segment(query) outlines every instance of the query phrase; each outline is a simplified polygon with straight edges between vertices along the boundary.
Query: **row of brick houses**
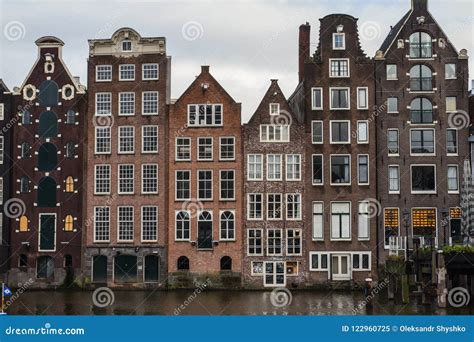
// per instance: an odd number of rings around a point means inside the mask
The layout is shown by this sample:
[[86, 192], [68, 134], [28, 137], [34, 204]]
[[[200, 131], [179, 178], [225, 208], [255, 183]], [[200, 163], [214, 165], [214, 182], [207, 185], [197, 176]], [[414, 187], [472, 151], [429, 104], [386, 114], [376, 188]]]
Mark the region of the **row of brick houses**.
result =
[[310, 24], [301, 25], [299, 33], [298, 87], [288, 98], [274, 79], [247, 124], [242, 125], [241, 107], [204, 66], [178, 100], [170, 100], [171, 64], [164, 37], [143, 37], [131, 28], [119, 28], [110, 39], [89, 40], [87, 90], [68, 70], [61, 57], [64, 43], [54, 36], [37, 39], [38, 58], [22, 85], [10, 90], [0, 81], [1, 173], [2, 200], [0, 266], [12, 287], [33, 277], [37, 287], [101, 284], [120, 287], [188, 287], [205, 280], [216, 287], [301, 287], [362, 283], [368, 276], [376, 279], [388, 255], [466, 242], [474, 227], [461, 219], [461, 196], [466, 162], [469, 158], [467, 51], [457, 51], [427, 9], [427, 0], [413, 0], [409, 12], [394, 26], [373, 59], [366, 55], [361, 46], [356, 17], [336, 13], [321, 18], [317, 51], [311, 51]]

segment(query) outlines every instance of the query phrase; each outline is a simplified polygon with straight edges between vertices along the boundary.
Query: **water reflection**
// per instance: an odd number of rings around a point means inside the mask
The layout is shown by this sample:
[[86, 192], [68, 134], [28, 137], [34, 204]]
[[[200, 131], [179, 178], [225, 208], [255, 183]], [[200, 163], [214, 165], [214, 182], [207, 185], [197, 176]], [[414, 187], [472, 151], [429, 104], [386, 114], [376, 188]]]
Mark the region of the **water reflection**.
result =
[[205, 291], [197, 295], [191, 290], [174, 290], [172, 291], [115, 291], [115, 302], [111, 306], [104, 308], [95, 307], [92, 303], [92, 292], [86, 291], [77, 292], [67, 291], [28, 291], [22, 294], [7, 310], [8, 314], [25, 315], [354, 315], [440, 315], [453, 314], [474, 315], [474, 308], [448, 309], [441, 309], [431, 305], [422, 305], [418, 303], [410, 303], [409, 305], [397, 304], [374, 298], [372, 307], [357, 308], [364, 300], [363, 294], [358, 292], [353, 293], [324, 291], [292, 291], [292, 303], [281, 308], [274, 307], [270, 300], [270, 291]]

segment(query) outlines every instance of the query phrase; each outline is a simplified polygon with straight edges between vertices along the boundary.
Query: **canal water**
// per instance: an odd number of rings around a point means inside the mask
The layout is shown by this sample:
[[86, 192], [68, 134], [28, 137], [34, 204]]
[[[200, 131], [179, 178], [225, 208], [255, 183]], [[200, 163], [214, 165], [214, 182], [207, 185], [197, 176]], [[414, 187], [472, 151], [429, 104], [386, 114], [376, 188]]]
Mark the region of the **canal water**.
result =
[[372, 302], [372, 309], [364, 306], [364, 295], [358, 292], [308, 291], [291, 291], [291, 302], [287, 305], [279, 307], [272, 304], [271, 291], [214, 291], [208, 290], [198, 293], [194, 290], [152, 291], [113, 291], [113, 303], [105, 308], [99, 308], [93, 304], [93, 291], [35, 291], [31, 290], [23, 293], [8, 304], [7, 313], [17, 315], [355, 315], [474, 315], [474, 308], [446, 309], [440, 309], [433, 305], [425, 305], [414, 303], [404, 305], [391, 302], [381, 302], [375, 298]]

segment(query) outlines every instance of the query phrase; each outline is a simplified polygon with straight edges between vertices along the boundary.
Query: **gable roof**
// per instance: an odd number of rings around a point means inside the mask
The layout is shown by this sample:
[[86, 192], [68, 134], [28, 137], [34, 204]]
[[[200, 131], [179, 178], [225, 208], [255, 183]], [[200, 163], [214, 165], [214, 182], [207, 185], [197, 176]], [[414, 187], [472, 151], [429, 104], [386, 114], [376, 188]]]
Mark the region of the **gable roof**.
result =
[[4, 82], [3, 79], [0, 78], [0, 89], [2, 89], [4, 93], [5, 92], [10, 92], [10, 91], [7, 86]]
[[396, 38], [410, 16], [412, 12], [412, 10], [410, 10], [398, 21], [396, 25], [392, 27], [389, 33], [382, 44], [379, 50], [385, 52], [389, 49], [393, 42]]

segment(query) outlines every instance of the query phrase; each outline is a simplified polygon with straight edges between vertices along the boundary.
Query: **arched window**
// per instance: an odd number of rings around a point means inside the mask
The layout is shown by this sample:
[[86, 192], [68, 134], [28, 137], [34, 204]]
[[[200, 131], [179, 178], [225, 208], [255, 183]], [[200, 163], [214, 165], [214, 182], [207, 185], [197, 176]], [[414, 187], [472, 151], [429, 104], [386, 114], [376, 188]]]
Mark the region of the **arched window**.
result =
[[411, 123], [416, 124], [433, 123], [433, 106], [430, 100], [426, 98], [416, 98], [412, 100], [410, 107], [411, 117]]
[[232, 258], [228, 256], [223, 256], [220, 261], [220, 269], [221, 271], [228, 270], [232, 270]]
[[58, 125], [57, 118], [56, 114], [52, 111], [45, 111], [40, 114], [39, 121], [39, 134], [40, 138], [53, 138], [57, 136], [58, 132]]
[[38, 197], [37, 199], [38, 207], [56, 207], [56, 183], [53, 178], [49, 177], [44, 177], [39, 181], [38, 190]]
[[176, 215], [176, 240], [189, 240], [190, 238], [190, 217], [189, 212], [183, 211], [179, 211]]
[[40, 106], [47, 107], [53, 107], [58, 105], [59, 93], [59, 88], [56, 82], [55, 82], [51, 80], [47, 80], [42, 82], [39, 88], [39, 100]]
[[21, 144], [21, 158], [24, 159], [30, 157], [30, 155], [31, 147], [29, 143], [24, 142], [24, 143]]
[[26, 215], [22, 215], [19, 220], [19, 231], [22, 232], [27, 232], [28, 230], [28, 219]]
[[29, 111], [25, 110], [21, 112], [21, 119], [22, 125], [29, 125], [31, 122], [31, 115]]
[[74, 180], [72, 176], [68, 176], [66, 179], [66, 192], [70, 192], [68, 193], [74, 192]]
[[41, 171], [49, 171], [54, 170], [57, 166], [58, 161], [57, 158], [57, 149], [54, 144], [49, 143], [45, 143], [40, 146], [38, 156], [38, 170]]
[[67, 111], [66, 118], [66, 124], [75, 124], [75, 114], [76, 114], [74, 110], [71, 109]]
[[180, 256], [177, 261], [177, 269], [180, 270], [188, 270], [190, 269], [189, 260], [186, 256]]
[[20, 180], [20, 192], [23, 193], [28, 193], [30, 189], [29, 188], [29, 178], [26, 176], [22, 176]]
[[432, 58], [432, 39], [430, 35], [424, 32], [414, 32], [410, 37], [410, 58]]
[[72, 215], [67, 215], [65, 219], [65, 231], [69, 232], [73, 231], [73, 219]]
[[432, 70], [428, 66], [424, 65], [414, 65], [410, 70], [410, 91], [433, 91], [433, 85]]
[[224, 211], [221, 213], [220, 220], [220, 239], [223, 240], [234, 240], [235, 236], [235, 226], [234, 221], [235, 223], [234, 213], [231, 211]]
[[76, 151], [75, 147], [75, 143], [73, 142], [68, 142], [66, 145], [66, 152], [65, 154], [66, 158], [74, 158]]

